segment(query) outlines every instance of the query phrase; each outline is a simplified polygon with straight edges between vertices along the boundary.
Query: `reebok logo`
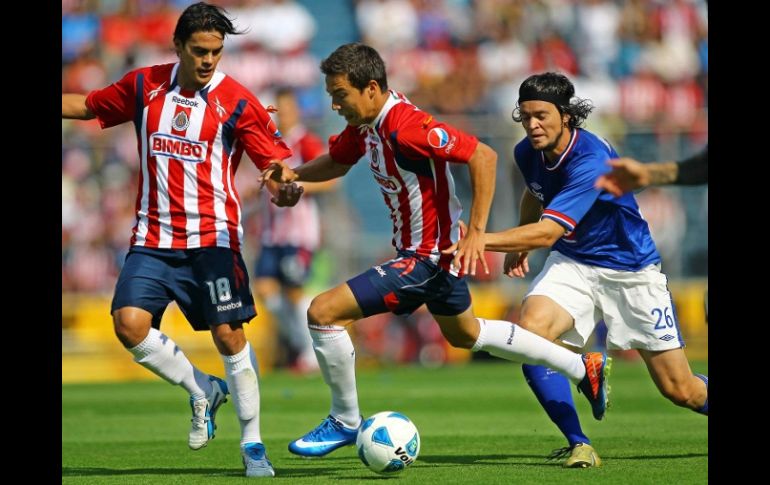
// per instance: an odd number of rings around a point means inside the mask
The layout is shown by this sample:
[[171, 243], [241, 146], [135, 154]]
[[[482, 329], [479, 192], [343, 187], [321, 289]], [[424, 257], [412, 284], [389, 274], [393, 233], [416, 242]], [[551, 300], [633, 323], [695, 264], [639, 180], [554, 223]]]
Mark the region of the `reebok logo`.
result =
[[217, 305], [217, 312], [222, 312], [240, 308], [243, 306], [241, 301], [240, 301], [222, 305]]
[[172, 101], [178, 104], [186, 106], [195, 108], [198, 107], [198, 101], [192, 100], [185, 98], [178, 97], [174, 95], [173, 97], [172, 95]]

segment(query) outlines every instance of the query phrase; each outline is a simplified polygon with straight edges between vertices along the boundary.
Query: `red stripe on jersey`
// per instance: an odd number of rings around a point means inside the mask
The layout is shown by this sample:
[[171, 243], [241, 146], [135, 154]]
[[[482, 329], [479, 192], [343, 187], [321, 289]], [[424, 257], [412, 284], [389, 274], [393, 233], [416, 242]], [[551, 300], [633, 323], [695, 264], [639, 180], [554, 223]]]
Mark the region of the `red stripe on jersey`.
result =
[[[138, 183], [139, 189], [136, 196], [135, 201], [135, 213], [138, 214], [141, 207], [142, 192], [141, 188], [143, 187], [144, 179], [143, 171], [140, 168], [138, 176]], [[135, 223], [132, 229], [132, 234], [129, 245], [134, 246], [137, 240], [138, 224], [138, 215], [137, 217], [137, 223]], [[139, 153], [141, 153], [141, 148], [139, 148]]]
[[[158, 247], [160, 238], [160, 229], [157, 192], [158, 188], [157, 175], [157, 161], [155, 157], [151, 155], [151, 151], [149, 146], [145, 153], [148, 176], [148, 194], [144, 194], [148, 199], [147, 221], [148, 229], [146, 237], [145, 246], [150, 247]], [[145, 108], [147, 112], [146, 130], [148, 135], [158, 130], [160, 120], [161, 110]], [[151, 143], [148, 139], [147, 144]]]
[[429, 256], [436, 245], [436, 241], [439, 235], [438, 227], [438, 216], [434, 200], [435, 192], [435, 182], [433, 178], [422, 175], [417, 175], [422, 198], [422, 240], [416, 252], [425, 256]]
[[[227, 222], [227, 227], [230, 243], [230, 248], [236, 251], [240, 251], [240, 244], [238, 235], [238, 231], [240, 222], [240, 212], [239, 208], [240, 204], [235, 188], [231, 185], [232, 181], [230, 177], [229, 162], [230, 158], [223, 154], [221, 166], [223, 182], [223, 189], [228, 196], [225, 203], [225, 210]], [[235, 198], [230, 196], [231, 193], [234, 194]]]
[[[435, 173], [437, 188], [438, 186], [436, 204], [441, 207], [448, 207], [450, 198], [449, 191], [449, 185], [446, 173], [447, 167], [447, 163], [442, 161], [434, 162]], [[440, 231], [438, 243], [439, 251], [446, 249], [452, 245], [451, 234], [452, 223], [450, 211], [447, 210], [439, 212], [439, 221]], [[441, 254], [439, 261], [439, 265], [444, 269], [449, 270], [453, 255], [447, 255]]]
[[[209, 247], [216, 246], [217, 238], [215, 223], [217, 218], [210, 216], [214, 213], [214, 194], [213, 183], [211, 177], [211, 165], [201, 163], [197, 165], [196, 171], [199, 184], [198, 201], [198, 210], [201, 215], [199, 231], [200, 233], [200, 243], [201, 247]], [[208, 147], [207, 159], [211, 159], [210, 153], [213, 149], [213, 145]]]
[[549, 209], [543, 210], [543, 216], [547, 215], [556, 218], [565, 222], [571, 226], [571, 230], [575, 228], [576, 222], [571, 218], [562, 213]]
[[[186, 229], [187, 217], [184, 205], [185, 198], [184, 189], [185, 178], [184, 169], [184, 161], [173, 158], [168, 158], [168, 180], [169, 202], [169, 211], [172, 229], [172, 248], [177, 249], [187, 249], [187, 233]], [[185, 113], [187, 117], [189, 126], [189, 120], [191, 109], [180, 105], [176, 105], [172, 120], [176, 120], [180, 113]], [[177, 129], [173, 121], [171, 134], [184, 138], [187, 130], [186, 126], [182, 131]]]
[[[398, 195], [398, 211], [401, 217], [401, 248], [409, 248], [412, 244], [411, 216], [412, 212], [409, 203], [409, 195], [407, 186], [400, 174], [396, 164], [394, 155], [388, 143], [381, 143], [383, 150], [383, 156], [385, 163], [387, 174], [396, 177], [400, 185], [400, 189]], [[392, 214], [394, 209], [390, 203], [389, 198], [384, 192], [383, 197]], [[382, 141], [387, 140], [379, 131], [377, 134]], [[394, 218], [394, 234], [397, 229], [395, 225], [396, 222]]]

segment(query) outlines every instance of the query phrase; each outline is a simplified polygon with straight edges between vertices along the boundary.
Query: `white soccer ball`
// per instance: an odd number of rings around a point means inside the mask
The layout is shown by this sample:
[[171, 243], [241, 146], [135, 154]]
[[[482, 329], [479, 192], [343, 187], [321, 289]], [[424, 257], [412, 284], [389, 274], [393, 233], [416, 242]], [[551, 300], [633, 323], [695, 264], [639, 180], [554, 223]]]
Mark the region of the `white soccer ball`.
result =
[[416, 427], [412, 421], [403, 414], [384, 410], [364, 420], [358, 432], [356, 443], [358, 455], [362, 462], [372, 471], [383, 474], [394, 474], [402, 471], [413, 463], [419, 455], [420, 447], [420, 438]]

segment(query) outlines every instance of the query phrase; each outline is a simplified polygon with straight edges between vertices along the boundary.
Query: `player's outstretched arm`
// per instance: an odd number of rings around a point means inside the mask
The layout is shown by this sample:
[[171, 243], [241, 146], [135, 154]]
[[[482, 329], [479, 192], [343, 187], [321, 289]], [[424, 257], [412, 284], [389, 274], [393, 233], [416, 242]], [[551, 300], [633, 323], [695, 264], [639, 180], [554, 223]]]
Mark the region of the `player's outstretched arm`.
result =
[[504, 231], [493, 233], [489, 233], [485, 234], [486, 249], [491, 251], [506, 252], [526, 252], [537, 249], [550, 247], [560, 238], [565, 234], [565, 228], [556, 222], [550, 219], [544, 218], [537, 222], [515, 227]]
[[473, 154], [468, 161], [472, 190], [472, 199], [469, 222], [468, 231], [457, 245], [457, 250], [453, 263], [457, 268], [463, 268], [465, 272], [472, 275], [476, 275], [476, 265], [480, 262], [485, 273], [489, 275], [489, 269], [484, 256], [485, 247], [484, 236], [495, 188], [497, 154], [492, 148], [483, 143], [479, 142]]
[[262, 186], [269, 179], [274, 181], [283, 183], [298, 182], [322, 182], [344, 176], [353, 166], [336, 163], [329, 154], [324, 154], [294, 170], [290, 168], [282, 161], [275, 161], [269, 165], [263, 174], [262, 181]]
[[[543, 211], [542, 203], [529, 191], [525, 190], [520, 201], [519, 216], [519, 226], [535, 223], [539, 221]], [[509, 277], [514, 277], [523, 278], [529, 272], [528, 251], [514, 251], [506, 254], [503, 267], [503, 274]]]
[[608, 161], [609, 166], [613, 167], [611, 171], [599, 177], [594, 185], [598, 188], [606, 190], [616, 196], [651, 185], [661, 185], [673, 183], [676, 179], [678, 174], [678, 165], [674, 162], [665, 162], [644, 164], [630, 158], [620, 158]]
[[95, 116], [88, 108], [85, 101], [87, 96], [80, 94], [62, 94], [62, 118], [69, 119], [74, 119], [87, 120], [95, 118]]

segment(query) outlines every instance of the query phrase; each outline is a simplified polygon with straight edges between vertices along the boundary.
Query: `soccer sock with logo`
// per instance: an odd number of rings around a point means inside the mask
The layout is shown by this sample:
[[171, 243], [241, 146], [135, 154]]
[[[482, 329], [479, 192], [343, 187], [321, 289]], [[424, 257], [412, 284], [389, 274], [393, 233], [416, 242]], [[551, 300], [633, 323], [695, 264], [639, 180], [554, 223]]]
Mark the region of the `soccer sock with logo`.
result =
[[695, 374], [695, 378], [696, 377], [702, 380], [706, 385], [706, 399], [703, 406], [699, 409], [695, 411], [699, 413], [708, 416], [708, 376], [707, 376], [700, 374]]
[[580, 443], [590, 444], [589, 438], [583, 433], [573, 399], [570, 384], [566, 377], [553, 370], [541, 365], [522, 364], [522, 368], [526, 381], [551, 420], [555, 423], [567, 440], [570, 446]]
[[309, 325], [310, 333], [313, 340], [313, 346], [324, 380], [331, 390], [332, 400], [330, 414], [336, 418], [348, 428], [356, 428], [360, 423], [361, 416], [358, 403], [355, 373], [355, 352], [352, 341], [346, 329], [340, 326]]
[[134, 360], [141, 365], [174, 385], [181, 385], [191, 396], [195, 400], [204, 398], [211, 390], [211, 384], [207, 375], [192, 365], [180, 348], [167, 336], [155, 328], [151, 328], [146, 338], [136, 346], [127, 350], [134, 355]]
[[585, 366], [580, 355], [566, 349], [511, 322], [477, 318], [480, 326], [479, 336], [471, 351], [483, 350], [497, 357], [523, 363], [547, 365], [561, 372], [578, 383], [585, 375]]
[[248, 340], [243, 349], [232, 356], [221, 355], [224, 364], [226, 379], [241, 428], [241, 446], [247, 443], [262, 442], [260, 427], [260, 396], [258, 380], [258, 366], [256, 357]]

